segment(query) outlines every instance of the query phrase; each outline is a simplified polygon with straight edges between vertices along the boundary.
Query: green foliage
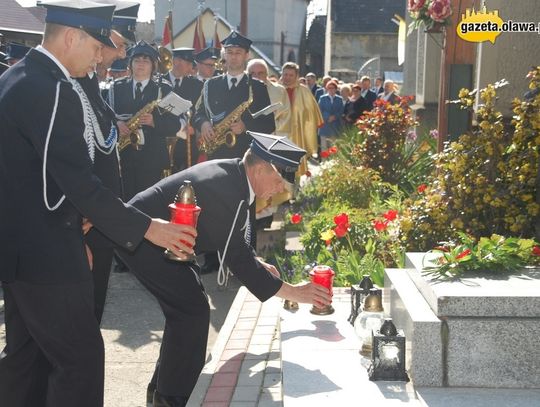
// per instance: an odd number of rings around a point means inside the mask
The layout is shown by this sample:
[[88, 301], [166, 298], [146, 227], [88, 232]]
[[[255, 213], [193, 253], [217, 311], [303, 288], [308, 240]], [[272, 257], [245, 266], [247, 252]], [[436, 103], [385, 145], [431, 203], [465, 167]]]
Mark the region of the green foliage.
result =
[[[414, 197], [402, 219], [403, 238], [410, 250], [429, 250], [439, 241], [455, 238], [458, 232], [465, 232], [477, 238], [494, 234], [509, 236], [531, 237], [535, 234], [534, 227], [540, 213], [540, 206], [537, 198], [540, 150], [540, 91], [533, 99], [526, 101], [515, 100], [513, 126], [510, 132], [505, 128], [502, 114], [495, 108], [496, 88], [502, 84], [489, 85], [479, 93], [483, 104], [478, 107], [477, 114], [478, 127], [470, 134], [464, 134], [456, 141], [447, 144], [445, 150], [437, 156], [435, 175], [424, 194]], [[476, 93], [462, 88], [459, 95], [461, 105], [467, 109], [473, 106]], [[538, 89], [540, 85], [540, 66], [531, 72], [531, 89]]]
[[482, 237], [478, 240], [463, 233], [459, 233], [457, 241], [448, 243], [433, 250], [438, 256], [431, 262], [435, 265], [423, 268], [426, 272], [443, 277], [456, 277], [468, 272], [509, 273], [520, 269], [527, 265], [538, 264], [539, 256], [534, 254], [538, 249], [533, 239], [522, 239], [513, 237], [507, 238], [494, 234], [490, 238]]

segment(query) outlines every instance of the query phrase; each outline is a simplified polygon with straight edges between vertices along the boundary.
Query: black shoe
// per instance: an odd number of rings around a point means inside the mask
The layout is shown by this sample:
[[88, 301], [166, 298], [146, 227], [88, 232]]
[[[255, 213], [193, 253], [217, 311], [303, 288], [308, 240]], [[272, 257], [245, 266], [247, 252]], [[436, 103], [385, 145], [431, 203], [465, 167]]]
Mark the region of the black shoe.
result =
[[171, 396], [167, 396], [163, 395], [156, 391], [155, 390], [153, 401], [153, 407], [186, 407], [188, 399], [183, 397]]
[[149, 384], [147, 388], [146, 400], [147, 406], [148, 407], [152, 407], [154, 398], [155, 389], [154, 385], [150, 384]]
[[219, 262], [218, 257], [216, 252], [207, 252], [209, 253], [205, 253], [205, 260], [203, 265], [201, 268], [200, 273], [203, 274], [208, 274], [218, 270], [219, 268]]

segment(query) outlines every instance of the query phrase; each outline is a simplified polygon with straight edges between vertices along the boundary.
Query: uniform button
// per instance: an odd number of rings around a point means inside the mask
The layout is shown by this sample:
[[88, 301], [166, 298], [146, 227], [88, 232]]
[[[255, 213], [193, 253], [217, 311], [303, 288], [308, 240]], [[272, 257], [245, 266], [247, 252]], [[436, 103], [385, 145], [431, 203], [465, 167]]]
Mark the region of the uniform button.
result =
[[72, 226], [72, 222], [70, 221], [66, 221], [65, 224], [66, 227], [71, 227]]
[[125, 247], [129, 249], [133, 247], [133, 243], [131, 242], [126, 242]]

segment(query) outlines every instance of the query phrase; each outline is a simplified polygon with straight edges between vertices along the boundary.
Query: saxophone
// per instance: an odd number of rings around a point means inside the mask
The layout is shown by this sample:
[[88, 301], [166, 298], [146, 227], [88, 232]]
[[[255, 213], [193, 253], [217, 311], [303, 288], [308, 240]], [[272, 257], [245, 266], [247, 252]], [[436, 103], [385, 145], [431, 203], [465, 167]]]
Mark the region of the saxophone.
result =
[[159, 103], [161, 99], [158, 99], [150, 102], [141, 109], [126, 122], [126, 124], [130, 131], [130, 133], [124, 136], [119, 136], [118, 146], [118, 150], [122, 151], [131, 144], [133, 144], [138, 147], [140, 143], [140, 137], [138, 132], [140, 125], [140, 117], [147, 113], [151, 113], [154, 109]]
[[226, 145], [230, 148], [236, 144], [236, 135], [232, 132], [230, 128], [233, 123], [239, 120], [242, 114], [246, 111], [253, 101], [253, 94], [251, 84], [249, 87], [249, 94], [248, 99], [237, 107], [221, 121], [213, 127], [214, 133], [214, 137], [207, 142], [202, 142], [199, 147], [201, 151], [208, 155], [212, 154], [216, 149], [222, 145]]

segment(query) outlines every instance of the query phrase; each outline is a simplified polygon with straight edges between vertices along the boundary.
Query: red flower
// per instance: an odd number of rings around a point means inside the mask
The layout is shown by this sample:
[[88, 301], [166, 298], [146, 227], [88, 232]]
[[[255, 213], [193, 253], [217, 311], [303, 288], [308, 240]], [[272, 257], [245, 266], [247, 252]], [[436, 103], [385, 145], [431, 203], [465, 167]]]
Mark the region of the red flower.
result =
[[340, 238], [344, 237], [347, 234], [348, 230], [348, 224], [338, 224], [333, 230], [337, 237]]
[[334, 154], [337, 153], [338, 150], [337, 147], [333, 146], [329, 148], [328, 151], [330, 154]]
[[296, 213], [291, 216], [291, 223], [295, 224], [299, 224], [302, 220], [302, 215], [300, 213]]
[[451, 4], [450, 0], [433, 0], [428, 8], [427, 13], [434, 21], [440, 22], [444, 22], [452, 13]]
[[422, 193], [427, 189], [427, 185], [426, 184], [422, 184], [417, 187], [417, 191], [418, 193]]
[[420, 10], [424, 5], [426, 0], [408, 0], [408, 8], [409, 12], [415, 12]]
[[389, 221], [392, 221], [396, 219], [398, 214], [398, 211], [396, 210], [390, 210], [383, 214], [383, 217]]
[[331, 245], [331, 241], [333, 240], [329, 239], [325, 241], [326, 246], [330, 246]]
[[381, 232], [387, 229], [388, 225], [388, 221], [374, 220], [373, 222], [373, 226], [377, 232]]
[[346, 213], [342, 213], [340, 214], [335, 216], [334, 219], [334, 223], [339, 226], [342, 225], [347, 225], [347, 229], [349, 225], [349, 219], [347, 214]]
[[312, 175], [310, 171], [308, 169], [305, 173], [305, 174], [307, 177], [311, 177]]
[[320, 154], [321, 158], [328, 158], [330, 154], [329, 151], [325, 150], [323, 152], [322, 150]]
[[534, 246], [532, 249], [532, 255], [536, 256], [540, 256], [540, 246]]
[[465, 250], [456, 256], [457, 261], [458, 260], [463, 258], [471, 254], [471, 250], [469, 249], [467, 249]]

